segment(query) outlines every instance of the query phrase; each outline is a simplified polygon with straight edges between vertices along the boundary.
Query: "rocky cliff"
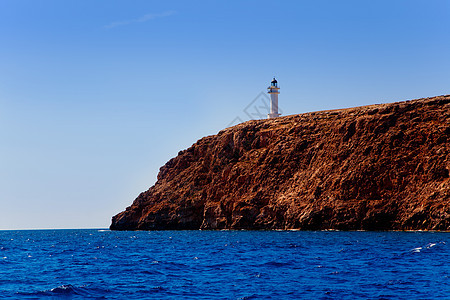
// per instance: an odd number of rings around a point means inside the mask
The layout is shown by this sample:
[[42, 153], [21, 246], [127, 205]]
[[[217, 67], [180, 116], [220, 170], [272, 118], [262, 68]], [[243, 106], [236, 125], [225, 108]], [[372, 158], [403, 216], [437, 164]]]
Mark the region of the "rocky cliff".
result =
[[265, 120], [249, 121], [221, 131], [216, 135], [203, 138], [161, 167], [156, 184], [147, 191], [140, 194], [130, 207], [112, 218], [111, 230], [207, 229], [290, 229], [313, 230], [333, 229], [344, 230], [450, 230], [450, 160], [449, 156], [450, 130], [450, 95], [402, 102], [367, 106], [355, 108], [308, 113]]

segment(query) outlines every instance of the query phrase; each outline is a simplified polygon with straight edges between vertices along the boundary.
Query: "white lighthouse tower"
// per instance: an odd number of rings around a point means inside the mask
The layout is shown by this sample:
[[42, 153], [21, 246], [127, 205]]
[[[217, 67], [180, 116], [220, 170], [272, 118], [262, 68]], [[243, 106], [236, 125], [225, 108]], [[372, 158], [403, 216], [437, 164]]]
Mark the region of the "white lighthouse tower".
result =
[[278, 113], [278, 100], [279, 88], [277, 82], [275, 78], [275, 76], [271, 82], [271, 85], [267, 88], [268, 90], [268, 94], [270, 94], [270, 113], [268, 114], [268, 118], [275, 118], [280, 116], [280, 113]]

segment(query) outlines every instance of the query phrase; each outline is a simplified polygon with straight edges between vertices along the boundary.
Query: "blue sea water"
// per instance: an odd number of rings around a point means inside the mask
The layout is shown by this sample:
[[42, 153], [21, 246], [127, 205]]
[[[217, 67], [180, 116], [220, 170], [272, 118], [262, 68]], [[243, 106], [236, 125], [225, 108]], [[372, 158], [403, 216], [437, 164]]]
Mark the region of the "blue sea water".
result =
[[118, 232], [93, 230], [56, 230], [0, 231], [0, 299], [207, 299], [450, 299], [450, 234], [427, 232], [322, 232], [280, 231], [192, 231]]

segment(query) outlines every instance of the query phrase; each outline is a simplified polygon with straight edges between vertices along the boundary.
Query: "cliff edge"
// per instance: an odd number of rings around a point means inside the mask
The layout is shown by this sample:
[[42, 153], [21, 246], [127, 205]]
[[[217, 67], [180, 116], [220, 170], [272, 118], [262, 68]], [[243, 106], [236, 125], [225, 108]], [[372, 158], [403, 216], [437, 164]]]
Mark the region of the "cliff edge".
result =
[[264, 120], [249, 121], [221, 131], [216, 135], [204, 137], [161, 167], [156, 184], [138, 196], [131, 206], [112, 218], [111, 230], [219, 229], [290, 229], [313, 230], [333, 229], [342, 230], [450, 230], [450, 161], [449, 157], [450, 127], [450, 95], [431, 98], [337, 110], [315, 112]]

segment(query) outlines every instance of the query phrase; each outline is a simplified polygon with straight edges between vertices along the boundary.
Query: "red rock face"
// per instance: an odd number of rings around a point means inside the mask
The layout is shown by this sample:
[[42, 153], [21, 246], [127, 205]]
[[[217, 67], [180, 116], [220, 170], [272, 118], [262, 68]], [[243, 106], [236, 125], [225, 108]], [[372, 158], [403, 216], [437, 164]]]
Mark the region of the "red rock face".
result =
[[164, 165], [160, 170], [156, 184], [147, 191], [140, 194], [130, 207], [112, 218], [112, 230], [217, 229], [290, 229], [313, 230], [333, 229], [344, 230], [450, 230], [450, 161], [449, 157], [450, 127], [450, 95], [410, 101], [296, 115], [265, 120], [249, 121], [221, 131], [216, 135], [203, 138]]

